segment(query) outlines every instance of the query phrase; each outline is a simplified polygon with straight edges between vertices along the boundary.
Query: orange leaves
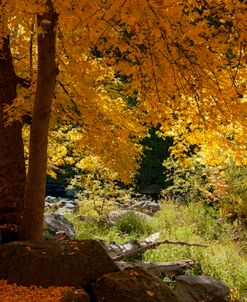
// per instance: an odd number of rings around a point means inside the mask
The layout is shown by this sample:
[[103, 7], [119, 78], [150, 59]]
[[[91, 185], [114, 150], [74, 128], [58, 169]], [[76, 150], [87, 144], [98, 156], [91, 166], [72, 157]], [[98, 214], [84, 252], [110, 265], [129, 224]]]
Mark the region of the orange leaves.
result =
[[27, 302], [25, 301], [32, 302], [59, 302], [64, 293], [68, 288], [66, 287], [56, 287], [42, 288], [34, 286], [28, 287], [13, 285], [9, 284], [8, 285], [6, 281], [0, 280], [0, 301], [9, 302]]

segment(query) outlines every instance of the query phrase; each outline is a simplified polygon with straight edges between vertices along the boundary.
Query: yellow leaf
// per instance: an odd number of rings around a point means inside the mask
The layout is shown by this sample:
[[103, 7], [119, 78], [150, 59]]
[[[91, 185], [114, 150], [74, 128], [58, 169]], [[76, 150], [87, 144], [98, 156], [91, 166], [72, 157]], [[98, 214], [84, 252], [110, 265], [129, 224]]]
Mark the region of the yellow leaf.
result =
[[130, 275], [134, 276], [138, 276], [139, 274], [138, 273], [134, 271], [130, 271], [129, 274]]
[[147, 290], [146, 292], [148, 296], [153, 297], [155, 294], [151, 291]]

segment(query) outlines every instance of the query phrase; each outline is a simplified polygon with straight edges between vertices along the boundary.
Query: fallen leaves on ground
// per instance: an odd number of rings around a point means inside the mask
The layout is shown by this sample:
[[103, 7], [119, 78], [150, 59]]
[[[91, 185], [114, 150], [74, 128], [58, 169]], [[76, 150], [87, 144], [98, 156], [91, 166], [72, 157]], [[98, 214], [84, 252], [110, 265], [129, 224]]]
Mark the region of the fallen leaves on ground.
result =
[[69, 289], [69, 287], [53, 287], [45, 288], [34, 286], [26, 287], [22, 286], [18, 286], [14, 284], [7, 284], [7, 282], [3, 280], [0, 280], [0, 302], [59, 302], [65, 291]]

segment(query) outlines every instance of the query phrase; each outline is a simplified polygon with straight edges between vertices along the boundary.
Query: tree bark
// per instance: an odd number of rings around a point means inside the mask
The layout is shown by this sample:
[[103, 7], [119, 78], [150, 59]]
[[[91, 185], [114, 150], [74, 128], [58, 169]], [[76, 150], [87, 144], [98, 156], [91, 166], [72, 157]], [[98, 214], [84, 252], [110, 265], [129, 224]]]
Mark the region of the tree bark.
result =
[[47, 164], [47, 152], [48, 140], [49, 122], [51, 113], [52, 101], [54, 93], [57, 70], [55, 58], [55, 47], [56, 37], [55, 28], [57, 20], [57, 15], [53, 7], [51, 0], [46, 0], [46, 12], [41, 15], [38, 15], [37, 20], [39, 30], [38, 39], [38, 73], [36, 91], [32, 115], [32, 120], [30, 136], [29, 162], [27, 179], [25, 188], [24, 207], [24, 212], [21, 230], [21, 239], [26, 240], [42, 240], [44, 207]]
[[18, 80], [13, 67], [10, 46], [9, 37], [5, 36], [2, 40], [2, 46], [0, 49], [0, 218], [1, 242], [7, 242], [18, 239], [18, 230], [20, 225], [23, 207], [24, 192], [25, 180], [26, 176], [25, 171], [25, 167], [24, 150], [22, 138], [22, 123], [18, 121], [14, 121], [11, 125], [6, 125], [4, 118], [4, 114], [3, 110], [5, 105], [10, 105], [17, 96], [16, 88]]

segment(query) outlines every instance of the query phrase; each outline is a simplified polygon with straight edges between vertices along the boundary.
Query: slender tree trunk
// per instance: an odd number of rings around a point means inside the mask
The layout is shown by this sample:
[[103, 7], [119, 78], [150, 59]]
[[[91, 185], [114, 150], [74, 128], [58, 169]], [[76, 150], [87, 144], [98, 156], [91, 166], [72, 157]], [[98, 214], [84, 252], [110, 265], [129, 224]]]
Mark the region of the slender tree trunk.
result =
[[4, 116], [3, 109], [6, 104], [11, 104], [17, 95], [16, 88], [18, 79], [15, 73], [12, 61], [9, 38], [5, 36], [2, 40], [0, 51], [0, 226], [1, 242], [9, 242], [18, 238], [18, 230], [21, 220], [23, 205], [25, 178], [25, 167], [24, 150], [22, 138], [22, 124], [18, 121], [13, 122], [12, 124], [7, 126], [4, 121]]
[[29, 162], [27, 179], [25, 188], [24, 207], [24, 212], [21, 230], [21, 239], [42, 240], [44, 207], [47, 164], [47, 151], [48, 139], [49, 123], [54, 92], [57, 69], [55, 59], [55, 41], [56, 39], [55, 28], [57, 20], [57, 15], [53, 8], [51, 0], [46, 0], [46, 13], [37, 16], [38, 27], [41, 31], [38, 35], [38, 72], [36, 92], [32, 115], [32, 120], [30, 136]]

